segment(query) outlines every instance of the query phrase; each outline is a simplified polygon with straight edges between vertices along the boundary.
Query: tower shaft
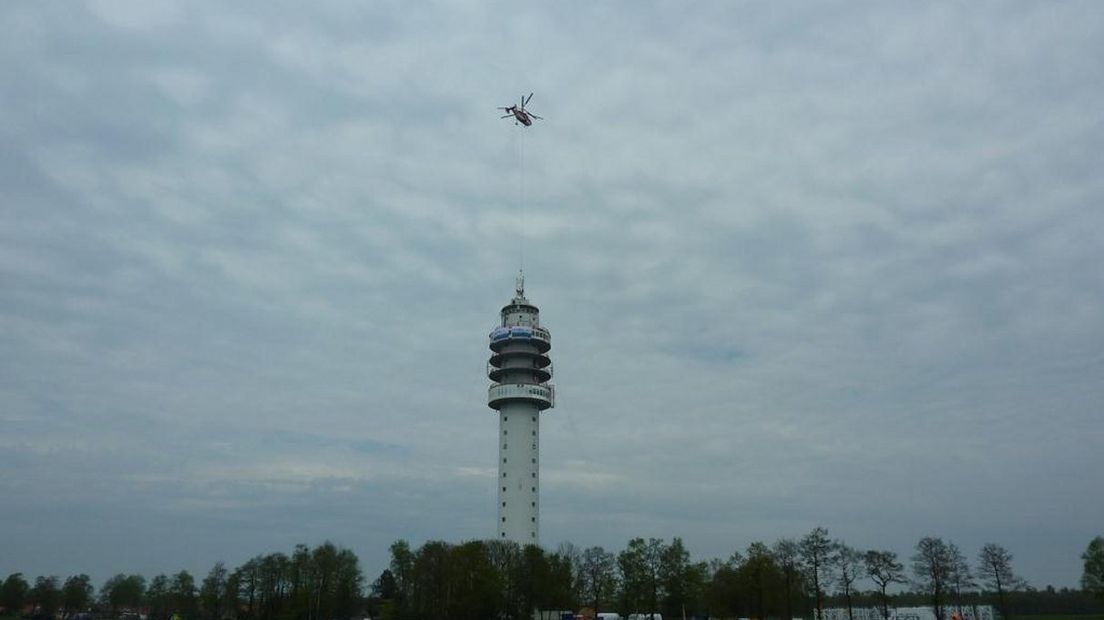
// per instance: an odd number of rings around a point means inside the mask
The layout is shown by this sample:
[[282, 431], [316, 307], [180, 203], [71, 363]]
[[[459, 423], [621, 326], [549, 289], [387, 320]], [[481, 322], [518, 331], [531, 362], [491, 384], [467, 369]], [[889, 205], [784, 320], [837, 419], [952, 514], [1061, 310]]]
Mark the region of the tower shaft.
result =
[[499, 410], [500, 449], [498, 503], [498, 524], [499, 538], [516, 541], [522, 544], [536, 544], [539, 539], [539, 408], [529, 403], [507, 403]]

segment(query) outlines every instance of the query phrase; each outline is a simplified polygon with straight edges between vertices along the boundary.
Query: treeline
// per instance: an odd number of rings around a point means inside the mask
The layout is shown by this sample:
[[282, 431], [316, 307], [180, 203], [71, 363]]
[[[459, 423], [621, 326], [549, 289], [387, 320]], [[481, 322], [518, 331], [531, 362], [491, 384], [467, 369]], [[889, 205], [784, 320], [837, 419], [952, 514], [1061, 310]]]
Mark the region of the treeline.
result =
[[24, 614], [39, 618], [68, 617], [93, 612], [119, 617], [124, 612], [142, 613], [150, 620], [168, 620], [175, 617], [181, 620], [328, 620], [353, 618], [363, 612], [363, 578], [357, 555], [328, 542], [312, 549], [300, 544], [291, 554], [277, 553], [256, 556], [231, 572], [219, 561], [199, 584], [187, 570], [171, 575], [159, 574], [148, 581], [140, 574], [119, 574], [107, 579], [94, 598], [90, 578], [84, 574], [71, 577], [60, 585], [58, 576], [38, 577], [32, 587], [19, 572], [9, 576], [0, 587], [0, 607], [9, 615]]
[[1014, 573], [1011, 553], [998, 544], [985, 544], [972, 562], [954, 544], [937, 537], [922, 538], [905, 564], [892, 550], [859, 550], [829, 536], [825, 528], [816, 528], [803, 538], [754, 543], [724, 559], [693, 562], [681, 539], [634, 538], [616, 553], [598, 546], [581, 549], [566, 542], [554, 551], [502, 541], [428, 542], [415, 550], [404, 540], [390, 547], [390, 563], [367, 591], [356, 554], [327, 542], [312, 549], [299, 544], [290, 555], [279, 553], [257, 556], [231, 571], [219, 561], [199, 583], [187, 570], [146, 580], [141, 574], [118, 574], [106, 580], [96, 595], [88, 575], [39, 577], [31, 584], [16, 572], [0, 583], [1, 615], [69, 618], [90, 612], [116, 617], [140, 612], [152, 620], [343, 620], [368, 616], [382, 620], [529, 619], [535, 610], [634, 613], [660, 612], [665, 618], [820, 618], [825, 607], [878, 609], [887, 620], [895, 607], [931, 606], [940, 620], [951, 610], [993, 604], [1006, 619], [1017, 614], [1104, 614], [1104, 539], [1096, 538], [1084, 555], [1083, 590], [1033, 589]]
[[1063, 613], [1100, 613], [1104, 608], [1081, 591], [1034, 591], [1012, 571], [1012, 554], [999, 544], [985, 544], [972, 564], [956, 545], [937, 537], [921, 538], [906, 566], [891, 550], [860, 550], [829, 537], [827, 529], [817, 528], [800, 539], [781, 539], [770, 545], [758, 541], [724, 559], [693, 562], [681, 539], [634, 538], [617, 554], [600, 547], [579, 549], [568, 543], [551, 552], [502, 541], [476, 541], [455, 545], [434, 540], [413, 551], [405, 540], [392, 544], [390, 565], [371, 586], [371, 616], [389, 620], [428, 620], [494, 618], [530, 618], [533, 610], [586, 610], [588, 615], [612, 611], [623, 615], [656, 612], [664, 617], [767, 618], [821, 617], [823, 607], [877, 608], [886, 619], [897, 606], [931, 606], [940, 620], [951, 610], [992, 603], [1006, 619], [1016, 612], [1046, 613], [1046, 601], [1060, 601]]
[[[1053, 616], [1060, 615], [1097, 616], [1104, 615], [1104, 601], [1096, 599], [1089, 593], [1081, 589], [1046, 587], [1040, 589], [1027, 584], [1022, 590], [1006, 593], [1008, 610], [1013, 619], [1022, 616]], [[897, 608], [925, 607], [930, 605], [929, 599], [923, 593], [907, 590], [889, 596], [890, 609]], [[978, 606], [995, 604], [995, 597], [993, 593], [977, 591], [964, 593], [960, 600], [962, 609], [971, 610]], [[880, 608], [879, 593], [875, 590], [860, 592], [854, 598], [855, 608]], [[834, 595], [826, 598], [826, 607], [845, 607], [844, 601]]]

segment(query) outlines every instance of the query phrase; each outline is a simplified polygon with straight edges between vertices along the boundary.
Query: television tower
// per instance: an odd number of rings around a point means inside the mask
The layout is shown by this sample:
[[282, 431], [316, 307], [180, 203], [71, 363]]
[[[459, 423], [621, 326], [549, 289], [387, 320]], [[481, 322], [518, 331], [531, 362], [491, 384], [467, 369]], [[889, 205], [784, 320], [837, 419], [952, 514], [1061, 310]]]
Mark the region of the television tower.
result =
[[539, 308], [529, 303], [524, 294], [524, 275], [519, 271], [514, 298], [500, 311], [501, 321], [489, 335], [491, 354], [487, 370], [492, 383], [488, 391], [488, 407], [499, 411], [499, 454], [497, 539], [514, 541], [522, 545], [539, 544], [539, 420], [541, 412], [554, 406], [554, 386], [548, 383], [552, 375], [552, 362], [547, 354], [551, 347], [549, 331], [539, 326]]

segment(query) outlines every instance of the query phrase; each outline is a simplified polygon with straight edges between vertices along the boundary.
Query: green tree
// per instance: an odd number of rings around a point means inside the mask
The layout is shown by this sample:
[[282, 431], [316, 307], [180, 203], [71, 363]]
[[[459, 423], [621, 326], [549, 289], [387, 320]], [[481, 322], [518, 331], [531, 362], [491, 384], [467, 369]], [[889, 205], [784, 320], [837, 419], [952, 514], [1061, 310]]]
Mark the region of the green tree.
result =
[[[575, 567], [580, 555], [573, 545], [565, 544], [559, 547], [556, 552], [545, 555], [534, 545], [527, 545], [522, 555], [536, 557], [539, 553], [544, 559], [537, 565], [539, 569], [537, 583], [542, 585], [533, 599], [538, 609], [575, 609], [579, 604], [574, 586], [576, 580]], [[531, 614], [524, 617], [531, 617]]]
[[944, 620], [944, 606], [955, 568], [955, 559], [950, 546], [939, 537], [924, 537], [916, 544], [916, 553], [912, 558], [912, 567], [916, 587], [927, 595], [937, 620]]
[[369, 617], [385, 620], [395, 620], [394, 600], [397, 594], [397, 585], [394, 576], [389, 569], [384, 569], [376, 580], [371, 584], [367, 604]]
[[226, 589], [229, 573], [223, 562], [219, 561], [212, 568], [204, 579], [200, 588], [199, 597], [202, 616], [208, 620], [222, 620], [226, 594]]
[[372, 596], [385, 600], [392, 600], [396, 597], [398, 590], [397, 583], [393, 574], [389, 569], [384, 569], [380, 575], [373, 583], [371, 587], [371, 592]]
[[187, 571], [181, 571], [170, 577], [169, 588], [169, 597], [173, 611], [185, 620], [198, 620], [198, 593], [193, 576]]
[[484, 542], [489, 562], [497, 574], [501, 591], [501, 609], [505, 617], [514, 617], [520, 614], [524, 605], [522, 593], [525, 579], [525, 572], [522, 567], [523, 563], [523, 552], [521, 546], [513, 541], [498, 539]]
[[649, 616], [657, 611], [660, 598], [660, 569], [664, 545], [661, 539], [651, 538], [647, 541], [638, 537], [629, 541], [625, 550], [618, 555], [618, 567], [621, 573], [622, 591], [622, 615], [638, 612], [645, 607]]
[[86, 573], [68, 577], [62, 587], [62, 604], [66, 615], [87, 609], [91, 602], [94, 588], [91, 583], [91, 579]]
[[815, 620], [823, 620], [823, 611], [824, 586], [831, 581], [830, 564], [834, 546], [828, 536], [828, 529], [821, 527], [816, 527], [799, 542], [799, 551], [804, 572], [812, 589], [815, 603]]
[[339, 550], [331, 543], [327, 542], [311, 551], [307, 571], [308, 578], [306, 587], [308, 594], [309, 607], [308, 620], [317, 620], [329, 618], [336, 598], [337, 578], [339, 567]]
[[706, 600], [706, 592], [710, 579], [709, 565], [705, 562], [694, 562], [689, 565], [684, 578], [685, 596], [687, 611], [687, 617], [704, 615], [707, 609]]
[[169, 589], [169, 578], [163, 574], [159, 574], [152, 578], [146, 593], [146, 599], [149, 610], [149, 614], [150, 620], [167, 620], [172, 613], [173, 607]]
[[410, 600], [413, 583], [413, 571], [415, 556], [411, 550], [408, 542], [404, 540], [398, 540], [390, 546], [391, 559], [389, 568], [396, 581], [396, 595], [394, 601], [395, 616], [397, 620], [405, 620], [410, 614]]
[[[261, 619], [267, 620], [277, 620], [289, 596], [289, 585], [287, 577], [289, 572], [290, 560], [286, 554], [277, 552], [261, 556], [257, 559], [256, 576], [257, 604]], [[308, 614], [308, 620], [314, 617]]]
[[739, 585], [743, 593], [743, 600], [747, 603], [748, 616], [761, 619], [767, 618], [773, 611], [782, 580], [780, 572], [768, 547], [763, 542], [754, 542], [748, 546], [746, 558], [737, 571]]
[[1087, 592], [1104, 601], [1104, 537], [1097, 536], [1090, 543], [1080, 558], [1084, 561], [1081, 582], [1082, 588]]
[[[510, 599], [502, 598], [502, 617], [514, 619], [530, 618], [535, 610], [546, 607], [550, 598], [546, 590], [549, 586], [550, 573], [549, 556], [540, 548], [534, 545], [515, 545], [516, 555], [512, 552], [508, 553], [499, 576], [504, 591], [508, 590], [511, 594]], [[500, 559], [495, 560], [496, 567]]]
[[360, 609], [364, 577], [359, 565], [359, 559], [350, 549], [340, 548], [337, 553], [334, 580], [333, 599], [330, 608], [331, 618], [346, 619], [353, 617]]
[[145, 593], [145, 578], [139, 574], [125, 575], [120, 573], [108, 579], [100, 589], [100, 601], [110, 607], [114, 615], [121, 609], [136, 609], [141, 606]]
[[663, 595], [660, 607], [663, 615], [670, 618], [686, 616], [688, 609], [692, 615], [700, 597], [700, 585], [697, 581], [698, 575], [681, 538], [675, 537], [662, 551], [660, 561], [660, 579]]
[[28, 599], [30, 592], [30, 587], [27, 581], [23, 577], [22, 573], [17, 572], [9, 575], [0, 587], [0, 607], [4, 608], [6, 612], [12, 615], [19, 615]]
[[220, 561], [210, 572], [197, 592], [192, 579], [192, 614], [202, 613], [206, 620], [318, 620], [340, 620], [361, 613], [363, 604], [362, 595], [363, 577], [356, 554], [327, 542], [313, 549], [298, 544], [290, 557], [282, 552], [256, 556], [230, 573]]
[[617, 555], [617, 567], [621, 587], [619, 605], [619, 612], [621, 616], [626, 616], [639, 610], [646, 586], [644, 575], [645, 571], [643, 556], [643, 548], [645, 544], [642, 538], [636, 538], [629, 541], [628, 546]]
[[40, 576], [36, 578], [34, 587], [30, 590], [30, 599], [37, 613], [52, 616], [57, 610], [61, 603], [61, 592], [59, 584], [60, 579], [56, 576]]
[[864, 563], [867, 576], [879, 586], [882, 613], [884, 620], [889, 620], [888, 599], [887, 589], [890, 584], [897, 583], [903, 584], [907, 582], [904, 573], [904, 566], [897, 559], [897, 553], [890, 551], [882, 551], [873, 550], [865, 552]]
[[796, 541], [788, 539], [779, 539], [772, 548], [772, 553], [775, 563], [779, 570], [782, 578], [783, 603], [784, 607], [784, 620], [793, 620], [793, 597], [796, 590], [800, 587], [801, 581], [799, 547]]
[[350, 617], [358, 610], [363, 582], [363, 578], [356, 555], [348, 549], [340, 548], [328, 541], [311, 551], [306, 584], [310, 604], [308, 620], [337, 618], [341, 619]]
[[412, 617], [427, 620], [447, 620], [450, 602], [449, 578], [450, 545], [442, 541], [429, 541], [422, 545], [415, 554], [410, 574], [411, 584], [410, 610]]
[[260, 597], [260, 558], [254, 557], [236, 569], [234, 575], [239, 586], [239, 593], [241, 601], [246, 607], [245, 616], [251, 620], [257, 618], [257, 608]]
[[707, 615], [711, 617], [737, 617], [742, 615], [743, 602], [740, 581], [738, 571], [743, 562], [742, 555], [738, 552], [725, 561], [714, 559], [710, 567], [710, 578], [705, 591], [705, 603]]
[[471, 541], [449, 548], [446, 589], [449, 594], [446, 606], [448, 618], [456, 620], [479, 620], [496, 617], [501, 609], [501, 591], [497, 574], [492, 565], [484, 544], [480, 541]]
[[236, 570], [228, 575], [224, 592], [224, 599], [222, 605], [225, 617], [231, 620], [237, 620], [239, 611], [240, 600], [241, 578], [240, 574]]
[[310, 585], [313, 571], [313, 561], [310, 548], [304, 544], [297, 544], [290, 558], [288, 566], [287, 584], [288, 592], [287, 609], [284, 615], [300, 620], [308, 618], [312, 615], [311, 589]]

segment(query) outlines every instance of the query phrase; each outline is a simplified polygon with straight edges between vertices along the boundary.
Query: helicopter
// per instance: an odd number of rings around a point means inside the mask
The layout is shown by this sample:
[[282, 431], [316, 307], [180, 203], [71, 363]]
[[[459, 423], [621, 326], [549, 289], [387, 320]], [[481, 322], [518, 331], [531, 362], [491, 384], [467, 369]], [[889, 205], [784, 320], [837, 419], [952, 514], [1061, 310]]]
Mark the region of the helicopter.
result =
[[507, 107], [499, 107], [498, 109], [508, 112], [500, 118], [504, 119], [512, 117], [515, 119], [515, 124], [519, 123], [526, 126], [532, 126], [532, 119], [544, 120], [543, 118], [525, 109], [526, 104], [531, 100], [533, 93], [531, 92], [529, 96], [521, 98], [521, 104]]

